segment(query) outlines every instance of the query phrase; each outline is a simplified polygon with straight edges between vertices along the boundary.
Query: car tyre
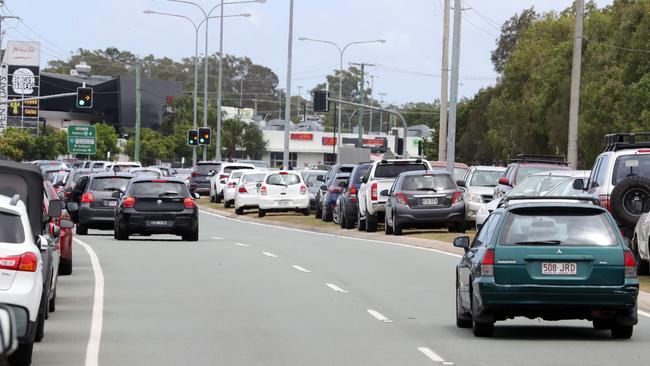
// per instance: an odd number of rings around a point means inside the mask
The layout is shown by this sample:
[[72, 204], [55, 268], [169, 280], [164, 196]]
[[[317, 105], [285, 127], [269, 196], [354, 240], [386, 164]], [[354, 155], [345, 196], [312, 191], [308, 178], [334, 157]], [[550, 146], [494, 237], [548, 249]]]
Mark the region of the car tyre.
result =
[[35, 342], [40, 342], [44, 337], [44, 328], [47, 312], [47, 301], [44, 297], [48, 294], [44, 291], [42, 295], [42, 298], [37, 317], [36, 322], [35, 338], [34, 339]]
[[611, 332], [612, 338], [617, 339], [629, 339], [632, 337], [633, 333], [633, 326], [629, 325], [625, 325], [621, 326], [617, 325], [611, 328]]
[[10, 355], [9, 355], [7, 359], [9, 365], [14, 366], [26, 366], [32, 364], [32, 358], [33, 348], [34, 342], [28, 343], [19, 344], [18, 348]]
[[72, 259], [67, 259], [61, 258], [59, 266], [59, 275], [67, 276], [72, 274]]
[[193, 230], [186, 233], [182, 236], [182, 240], [185, 241], [195, 242], [199, 240], [199, 229], [197, 224], [197, 227]]
[[394, 214], [393, 215], [393, 220], [392, 229], [393, 233], [395, 236], [399, 236], [402, 235], [403, 228], [402, 225], [399, 224]]
[[393, 233], [393, 228], [388, 222], [388, 215], [385, 215], [384, 226], [384, 231], [386, 235], [392, 235]]
[[465, 233], [466, 231], [465, 223], [463, 222], [457, 222], [449, 225], [448, 230], [451, 233]]
[[260, 208], [258, 211], [258, 217], [261, 218], [265, 217], [266, 213], [265, 210], [264, 210]]
[[54, 295], [49, 301], [48, 308], [48, 312], [52, 313], [56, 311], [56, 301], [57, 293], [55, 288]]
[[333, 218], [333, 214], [331, 210], [330, 210], [326, 207], [322, 212], [322, 221], [325, 222], [332, 222]]
[[210, 195], [210, 201], [211, 203], [215, 203], [216, 201], [215, 197], [211, 194]]
[[215, 197], [215, 203], [221, 203], [221, 201], [222, 199], [220, 195], [216, 194]]
[[230, 208], [231, 206], [231, 205], [230, 201], [224, 200], [224, 207], [226, 208]]
[[88, 229], [86, 225], [81, 224], [77, 224], [76, 229], [76, 234], [79, 235], [87, 235], [88, 233]]
[[633, 248], [632, 249], [633, 253], [634, 253], [637, 264], [637, 273], [638, 275], [642, 275], [644, 276], [650, 274], [649, 262], [644, 260], [640, 257], [640, 253], [636, 236], [635, 236], [632, 243]]
[[124, 240], [129, 240], [129, 232], [128, 234], [125, 230], [121, 229], [119, 223], [116, 221], [114, 229], [114, 238], [117, 240], [123, 241]]
[[366, 220], [361, 217], [361, 213], [359, 211], [357, 214], [357, 225], [358, 231], [365, 231], [366, 229]]
[[368, 213], [366, 217], [366, 231], [369, 232], [376, 232], [377, 230], [377, 216], [373, 215], [372, 215]]
[[310, 215], [310, 211], [309, 207], [307, 208], [301, 210], [301, 211], [304, 216], [308, 216]]
[[236, 214], [239, 215], [243, 215], [244, 211], [243, 212], [243, 208], [236, 208], [235, 211]]
[[346, 229], [348, 225], [347, 222], [347, 218], [343, 209], [341, 209], [340, 212], [339, 224], [342, 229]]
[[317, 200], [316, 204], [315, 215], [315, 219], [322, 219], [322, 216], [323, 214], [321, 206], [319, 200]]

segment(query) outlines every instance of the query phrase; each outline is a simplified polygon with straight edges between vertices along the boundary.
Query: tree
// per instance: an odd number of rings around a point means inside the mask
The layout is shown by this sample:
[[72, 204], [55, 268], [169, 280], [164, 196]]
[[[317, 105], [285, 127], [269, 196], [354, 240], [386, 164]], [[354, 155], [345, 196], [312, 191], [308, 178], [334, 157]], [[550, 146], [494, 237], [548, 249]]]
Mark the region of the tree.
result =
[[240, 149], [243, 145], [243, 135], [246, 124], [238, 120], [230, 119], [223, 122], [222, 129], [222, 147], [225, 151], [225, 155], [228, 159], [232, 159], [236, 152], [239, 147]]
[[262, 132], [256, 125], [252, 124], [246, 124], [244, 127], [244, 136], [243, 147], [246, 153], [250, 159], [260, 160], [262, 156], [266, 151], [266, 146], [268, 142], [264, 140], [264, 136]]
[[500, 73], [503, 72], [504, 67], [514, 49], [516, 48], [517, 42], [522, 32], [526, 30], [537, 20], [539, 16], [532, 7], [523, 11], [518, 15], [514, 15], [502, 25], [500, 37], [497, 42], [497, 47], [491, 54], [491, 59], [494, 66], [494, 70]]
[[[159, 132], [148, 128], [142, 128], [141, 131], [140, 158], [140, 162], [144, 165], [153, 165], [161, 161], [169, 160], [172, 156], [172, 142], [170, 138], [162, 136]], [[126, 143], [125, 148], [125, 152], [132, 159], [134, 159], [135, 145], [135, 136], [133, 134]]]
[[105, 123], [98, 123], [94, 125], [97, 132], [97, 153], [93, 157], [94, 159], [101, 160], [106, 159], [107, 155], [107, 152], [111, 152], [111, 158], [115, 158], [120, 152], [120, 148], [118, 146], [118, 136], [113, 126]]
[[8, 128], [0, 139], [0, 156], [16, 161], [21, 161], [25, 159], [29, 159], [30, 152], [33, 151], [34, 143], [33, 137], [28, 130], [15, 128]]

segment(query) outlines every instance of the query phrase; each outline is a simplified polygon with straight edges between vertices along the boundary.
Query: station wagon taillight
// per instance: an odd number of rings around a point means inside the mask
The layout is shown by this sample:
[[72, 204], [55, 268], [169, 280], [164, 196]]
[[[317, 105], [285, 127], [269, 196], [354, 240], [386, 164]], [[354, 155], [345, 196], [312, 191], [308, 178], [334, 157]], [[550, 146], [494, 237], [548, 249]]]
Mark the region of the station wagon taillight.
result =
[[0, 257], [0, 269], [15, 270], [17, 271], [34, 272], [36, 271], [38, 262], [36, 254], [28, 252], [21, 255], [12, 256], [4, 257]]
[[187, 208], [195, 208], [196, 206], [195, 201], [190, 197], [186, 197], [183, 201], [184, 207]]
[[611, 206], [610, 199], [610, 195], [599, 195], [598, 198], [599, 202], [600, 200], [600, 205], [605, 208], [609, 211], [611, 212]]
[[488, 249], [485, 253], [481, 262], [481, 276], [494, 276], [494, 258], [495, 256], [494, 249]]
[[229, 178], [229, 175], [225, 175], [223, 174], [219, 176], [220, 179], [224, 179]]
[[377, 190], [378, 190], [377, 183], [373, 183], [371, 186], [371, 200], [376, 200], [378, 199]]
[[94, 196], [92, 192], [88, 192], [88, 193], [83, 194], [81, 198], [81, 203], [94, 203]]
[[300, 188], [300, 194], [302, 195], [306, 195], [307, 193], [307, 187], [303, 185]]
[[126, 197], [123, 202], [123, 207], [126, 208], [132, 208], [135, 206], [136, 200], [134, 197]]
[[636, 278], [637, 276], [637, 267], [636, 260], [633, 253], [630, 251], [625, 251], [624, 254], [625, 276], [627, 278]]

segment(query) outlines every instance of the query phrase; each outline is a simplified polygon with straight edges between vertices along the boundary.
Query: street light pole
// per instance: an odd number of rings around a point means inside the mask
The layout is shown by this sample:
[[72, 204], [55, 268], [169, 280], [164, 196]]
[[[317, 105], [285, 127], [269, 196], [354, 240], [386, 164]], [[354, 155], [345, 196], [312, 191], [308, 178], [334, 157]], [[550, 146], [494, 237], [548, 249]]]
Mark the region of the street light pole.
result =
[[292, 61], [293, 39], [293, 26], [294, 4], [294, 0], [290, 0], [289, 11], [289, 24], [288, 47], [287, 72], [286, 92], [285, 115], [284, 147], [283, 162], [284, 169], [289, 169], [290, 165], [289, 136], [289, 129], [291, 121], [291, 95]]

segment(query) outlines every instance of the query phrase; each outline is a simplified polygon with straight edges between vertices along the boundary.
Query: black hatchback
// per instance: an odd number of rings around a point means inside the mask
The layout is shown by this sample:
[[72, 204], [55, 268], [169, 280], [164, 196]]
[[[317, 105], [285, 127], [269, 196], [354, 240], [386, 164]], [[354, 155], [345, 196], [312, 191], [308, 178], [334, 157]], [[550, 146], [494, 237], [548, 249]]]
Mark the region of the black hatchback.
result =
[[173, 178], [157, 179], [143, 177], [132, 179], [124, 192], [116, 192], [115, 197], [120, 197], [115, 212], [114, 237], [118, 240], [128, 240], [130, 235], [135, 234], [149, 235], [154, 234], [172, 234], [180, 236], [186, 241], [198, 241], [199, 232], [198, 209], [194, 199], [183, 180]]

